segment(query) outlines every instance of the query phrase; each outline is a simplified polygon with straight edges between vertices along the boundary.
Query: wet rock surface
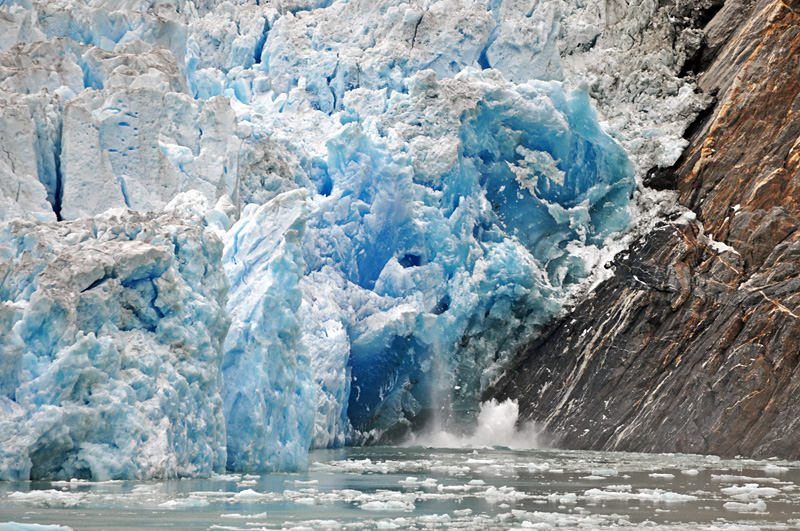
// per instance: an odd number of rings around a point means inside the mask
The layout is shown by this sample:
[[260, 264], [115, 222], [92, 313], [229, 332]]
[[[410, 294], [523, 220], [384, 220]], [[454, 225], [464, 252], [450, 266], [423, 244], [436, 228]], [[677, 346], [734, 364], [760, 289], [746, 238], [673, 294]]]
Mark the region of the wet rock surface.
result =
[[698, 86], [717, 101], [686, 133], [690, 144], [673, 168], [653, 171], [644, 182], [652, 187], [677, 190], [679, 203], [693, 211], [660, 224], [612, 262], [615, 275], [523, 349], [486, 397], [519, 399], [521, 417], [537, 422], [566, 448], [712, 453], [729, 456], [738, 455], [800, 457], [800, 399], [797, 369], [800, 352], [800, 90], [800, 2], [771, 1], [745, 2], [728, 0], [704, 27], [703, 44], [690, 66], [704, 72], [697, 77]]

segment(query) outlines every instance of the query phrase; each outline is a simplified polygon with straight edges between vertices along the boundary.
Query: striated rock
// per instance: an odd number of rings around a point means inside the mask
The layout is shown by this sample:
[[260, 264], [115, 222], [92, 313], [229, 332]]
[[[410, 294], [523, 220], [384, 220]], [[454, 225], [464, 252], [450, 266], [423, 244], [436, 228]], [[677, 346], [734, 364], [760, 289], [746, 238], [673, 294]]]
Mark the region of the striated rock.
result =
[[697, 83], [706, 93], [715, 93], [718, 103], [689, 130], [690, 145], [673, 168], [652, 172], [647, 182], [661, 188], [676, 188], [680, 203], [694, 211], [657, 226], [613, 261], [614, 274], [566, 316], [525, 347], [486, 397], [519, 399], [521, 418], [537, 421], [566, 447], [617, 450], [698, 452], [732, 456], [736, 455], [800, 457], [800, 403], [796, 370], [800, 354], [800, 116], [800, 3], [763, 0], [756, 3], [728, 1], [706, 27], [705, 48], [698, 52], [694, 64], [705, 69]]
[[797, 457], [800, 453], [794, 442], [800, 423], [796, 388], [800, 382], [793, 375], [800, 346], [800, 275], [796, 267], [800, 244], [797, 239], [776, 248], [764, 269], [744, 280], [744, 258], [702, 235], [699, 225], [681, 220], [661, 225], [614, 260], [615, 275], [565, 317], [524, 349], [494, 389], [493, 398], [520, 398], [520, 416], [536, 421], [560, 436], [560, 444], [570, 448], [639, 451], [672, 451], [698, 453]]

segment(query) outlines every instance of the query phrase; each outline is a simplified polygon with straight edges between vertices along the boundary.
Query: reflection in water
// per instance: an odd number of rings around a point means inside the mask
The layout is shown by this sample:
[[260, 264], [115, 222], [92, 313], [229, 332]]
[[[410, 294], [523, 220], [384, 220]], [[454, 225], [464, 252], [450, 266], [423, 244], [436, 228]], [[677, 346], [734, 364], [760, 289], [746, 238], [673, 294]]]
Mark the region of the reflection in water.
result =
[[[492, 449], [446, 449], [411, 447], [378, 447], [312, 451], [310, 471], [300, 474], [226, 475], [204, 480], [149, 482], [122, 481], [94, 482], [83, 481], [0, 483], [0, 522], [0, 531], [37, 528], [29, 524], [69, 526], [74, 529], [114, 529], [155, 528], [248, 530], [252, 529], [607, 529], [627, 526], [662, 530], [740, 530], [795, 529], [800, 523], [800, 463], [774, 460], [722, 459], [710, 456]], [[497, 419], [513, 412], [506, 403], [485, 410]], [[8, 522], [28, 524], [20, 528]], [[469, 444], [482, 444], [477, 437]]]

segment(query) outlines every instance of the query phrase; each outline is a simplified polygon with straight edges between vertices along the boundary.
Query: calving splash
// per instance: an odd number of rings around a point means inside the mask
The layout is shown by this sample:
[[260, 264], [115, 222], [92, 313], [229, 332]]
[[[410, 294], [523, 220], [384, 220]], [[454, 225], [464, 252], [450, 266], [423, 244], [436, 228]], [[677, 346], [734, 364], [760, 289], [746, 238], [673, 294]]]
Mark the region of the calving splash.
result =
[[543, 446], [539, 433], [533, 424], [523, 422], [519, 424], [519, 407], [517, 401], [507, 400], [501, 403], [493, 399], [481, 404], [476, 424], [468, 435], [460, 435], [445, 431], [438, 425], [430, 426], [422, 432], [411, 436], [404, 444], [408, 446], [417, 446], [441, 448], [486, 448], [499, 447], [517, 450], [527, 450], [539, 448]]
[[513, 416], [508, 403], [480, 411], [480, 395], [497, 375], [517, 344], [554, 316], [596, 268], [609, 239], [628, 226], [634, 179], [631, 165], [621, 147], [602, 131], [585, 89], [566, 90], [556, 44], [560, 21], [546, 1], [532, 9], [514, 2], [334, 2], [263, 5], [259, 2], [6, 1], [0, 27], [0, 96], [3, 100], [0, 167], [0, 251], [0, 479], [91, 477], [97, 479], [202, 476], [215, 472], [295, 470], [307, 467], [309, 449], [402, 440], [435, 421], [439, 429], [463, 434], [478, 425], [472, 444], [485, 444], [480, 428]]

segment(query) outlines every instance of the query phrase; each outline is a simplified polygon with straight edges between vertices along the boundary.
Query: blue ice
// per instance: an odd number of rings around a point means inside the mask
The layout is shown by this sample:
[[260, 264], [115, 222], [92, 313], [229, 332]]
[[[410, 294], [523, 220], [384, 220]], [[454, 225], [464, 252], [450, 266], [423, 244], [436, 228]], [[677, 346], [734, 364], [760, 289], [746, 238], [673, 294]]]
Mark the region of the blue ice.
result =
[[[0, 478], [201, 476], [220, 470], [253, 471], [299, 470], [307, 466], [308, 448], [395, 441], [433, 421], [455, 430], [469, 430], [479, 412], [480, 396], [518, 345], [561, 311], [571, 292], [592, 274], [610, 236], [628, 227], [634, 179], [626, 153], [602, 130], [585, 89], [565, 89], [556, 41], [559, 23], [555, 4], [495, 1], [485, 4], [440, 0], [421, 6], [398, 2], [301, 2], [282, 11], [250, 1], [157, 3], [147, 10], [134, 0], [110, 3], [72, 2], [72, 10], [23, 0], [7, 5], [6, 34], [30, 42], [50, 40], [38, 50], [61, 66], [39, 65], [17, 80], [15, 99], [39, 91], [40, 103], [23, 100], [34, 121], [37, 168], [30, 174], [41, 195], [72, 217], [94, 215], [92, 204], [160, 211], [175, 192], [200, 191], [196, 210], [209, 242], [188, 238], [177, 223], [160, 222], [176, 231], [164, 256], [142, 254], [144, 273], [129, 272], [125, 282], [100, 253], [82, 257], [94, 272], [85, 295], [51, 306], [38, 276], [60, 253], [68, 256], [97, 235], [62, 228], [43, 238], [42, 249], [56, 249], [33, 268], [19, 258], [39, 240], [22, 238], [11, 221], [0, 226], [1, 266], [10, 272], [0, 286], [0, 426], [20, 426], [0, 432]], [[115, 227], [120, 239], [153, 243], [137, 230], [152, 219]], [[122, 361], [134, 347], [146, 351], [133, 378]], [[92, 295], [108, 290], [104, 278], [120, 280], [110, 301]], [[120, 114], [120, 108], [138, 112], [137, 130]], [[80, 385], [96, 386], [101, 395], [80, 395]], [[83, 433], [65, 427], [65, 420], [83, 422]]]

